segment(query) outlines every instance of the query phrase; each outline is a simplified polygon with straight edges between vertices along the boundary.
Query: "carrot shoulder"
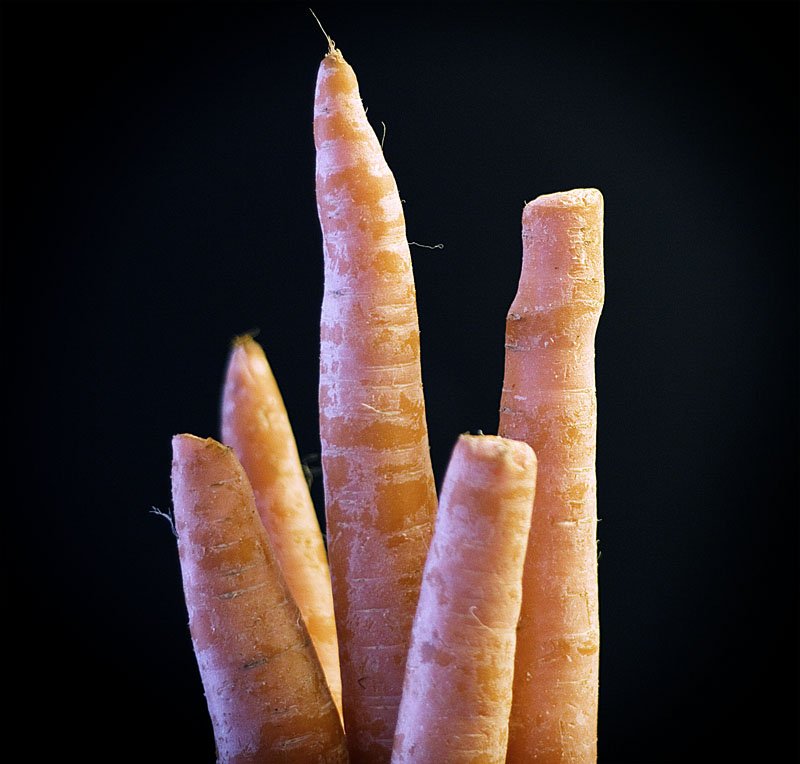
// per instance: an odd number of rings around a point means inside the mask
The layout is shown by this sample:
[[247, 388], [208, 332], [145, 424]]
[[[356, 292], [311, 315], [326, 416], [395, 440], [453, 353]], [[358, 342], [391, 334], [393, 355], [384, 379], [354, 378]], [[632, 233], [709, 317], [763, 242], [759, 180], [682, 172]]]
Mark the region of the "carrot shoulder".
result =
[[430, 460], [421, 377], [419, 333], [414, 282], [402, 208], [396, 184], [362, 106], [354, 71], [333, 46], [320, 65], [315, 94], [314, 135], [317, 152], [316, 185], [318, 210], [323, 236], [325, 281], [321, 320], [320, 425], [329, 554], [340, 651], [345, 724], [352, 761], [389, 761], [409, 638], [435, 512], [436, 495]]
[[221, 426], [223, 442], [232, 447], [243, 467], [253, 489], [257, 507], [282, 574], [300, 610], [322, 666], [335, 703], [341, 712], [341, 681], [329, 568], [321, 532], [299, 457], [294, 437], [282, 397], [262, 347], [250, 335], [236, 338], [230, 354], [223, 391]]
[[433, 538], [425, 567], [419, 603], [414, 622], [392, 758], [392, 764], [501, 764], [505, 761], [513, 677], [516, 630], [522, 596], [522, 571], [527, 547], [536, 478], [536, 459], [531, 448], [523, 443], [492, 436], [461, 436], [451, 457], [443, 487]]
[[234, 764], [253, 764], [267, 760], [278, 762], [347, 762], [342, 725], [298, 609], [285, 584], [256, 511], [254, 497], [246, 477], [232, 450], [213, 440], [178, 434], [173, 440], [172, 485], [178, 545], [191, 634], [215, 735], [218, 762]]
[[540, 197], [526, 205], [523, 215], [523, 262], [518, 292], [507, 318], [505, 378], [500, 411], [500, 435], [529, 442], [538, 455], [538, 477], [529, 548], [525, 567], [507, 762], [569, 762], [587, 764], [596, 760], [599, 636], [596, 541], [596, 411], [594, 339], [604, 297], [603, 260], [603, 198], [596, 189], [579, 189]]

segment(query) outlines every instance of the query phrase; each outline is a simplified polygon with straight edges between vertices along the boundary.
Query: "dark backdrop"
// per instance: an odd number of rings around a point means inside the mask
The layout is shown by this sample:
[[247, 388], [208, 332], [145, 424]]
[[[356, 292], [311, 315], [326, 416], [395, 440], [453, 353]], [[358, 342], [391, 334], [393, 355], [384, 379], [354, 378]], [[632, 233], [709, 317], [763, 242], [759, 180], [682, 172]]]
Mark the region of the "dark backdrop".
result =
[[[444, 249], [413, 248], [433, 460], [439, 482], [458, 432], [496, 429], [503, 363], [504, 319], [519, 276], [521, 206], [541, 193], [593, 184], [605, 193], [607, 299], [598, 334], [600, 561], [602, 627], [600, 753], [605, 762], [721, 761], [743, 751], [754, 761], [789, 761], [796, 741], [797, 631], [797, 7], [766, 3], [749, 5], [668, 3], [501, 6], [316, 4], [315, 9], [360, 77], [362, 95], [402, 190], [410, 239]], [[170, 508], [170, 435], [180, 431], [217, 435], [220, 385], [230, 338], [257, 326], [286, 399], [302, 454], [318, 452], [316, 401], [321, 268], [311, 125], [315, 73], [326, 43], [304, 5], [167, 3], [3, 4], [3, 312], [9, 500], [5, 505], [9, 611], [5, 629], [23, 643], [6, 658], [24, 671], [24, 686], [7, 697], [40, 726], [33, 750], [78, 753], [81, 761], [213, 761], [213, 743], [186, 623], [174, 538], [150, 507]]]

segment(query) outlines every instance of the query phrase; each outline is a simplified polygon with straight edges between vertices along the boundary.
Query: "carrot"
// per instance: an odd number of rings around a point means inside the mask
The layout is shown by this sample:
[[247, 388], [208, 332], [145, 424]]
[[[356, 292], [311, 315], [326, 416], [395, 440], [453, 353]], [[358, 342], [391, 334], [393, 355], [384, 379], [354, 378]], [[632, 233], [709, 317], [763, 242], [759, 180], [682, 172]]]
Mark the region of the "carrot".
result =
[[536, 458], [529, 445], [495, 436], [461, 436], [455, 447], [446, 474], [432, 542], [426, 562], [418, 607], [415, 617], [391, 764], [501, 764], [505, 761], [513, 677], [516, 630], [522, 596], [521, 579], [529, 533], [536, 477]]
[[529, 203], [523, 211], [523, 260], [518, 292], [508, 314], [505, 375], [500, 414], [500, 435], [528, 442], [538, 454], [538, 484], [523, 582], [523, 599], [518, 636], [507, 762], [566, 762], [585, 764], [596, 761], [599, 637], [596, 537], [596, 404], [594, 358], [594, 339], [604, 296], [602, 243], [603, 198], [595, 188], [544, 195]]
[[221, 426], [223, 442], [233, 448], [242, 465], [254, 491], [257, 507], [282, 574], [300, 610], [322, 666], [335, 703], [341, 714], [341, 681], [329, 570], [322, 536], [301, 464], [289, 419], [279, 390], [262, 347], [249, 334], [235, 339], [229, 358], [223, 390]]
[[257, 515], [254, 497], [245, 473], [232, 450], [215, 441], [184, 434], [173, 437], [172, 485], [176, 530], [190, 629], [216, 739], [218, 762], [236, 764], [263, 762], [347, 762], [342, 728], [321, 668], [298, 609], [279, 571], [264, 529]]
[[435, 512], [436, 492], [431, 468], [421, 376], [419, 334], [414, 282], [402, 208], [396, 185], [361, 103], [355, 73], [332, 43], [319, 68], [315, 97], [314, 134], [317, 153], [316, 187], [319, 216], [323, 235], [325, 280], [321, 319], [320, 426], [329, 554], [340, 652], [344, 716], [351, 759], [355, 762], [385, 763], [390, 758], [408, 643]]

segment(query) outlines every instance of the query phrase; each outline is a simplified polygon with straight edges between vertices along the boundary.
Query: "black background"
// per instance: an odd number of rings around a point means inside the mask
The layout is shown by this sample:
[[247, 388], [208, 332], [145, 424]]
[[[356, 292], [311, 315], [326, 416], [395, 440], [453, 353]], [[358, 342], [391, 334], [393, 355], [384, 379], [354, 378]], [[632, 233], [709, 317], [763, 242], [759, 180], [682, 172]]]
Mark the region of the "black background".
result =
[[[606, 762], [722, 761], [742, 752], [754, 761], [789, 761], [797, 739], [797, 7], [792, 4], [573, 4], [513, 6], [316, 4], [314, 8], [360, 77], [362, 95], [400, 186], [410, 239], [444, 249], [413, 248], [432, 454], [439, 482], [458, 432], [496, 429], [503, 363], [504, 319], [519, 277], [521, 206], [539, 194], [581, 186], [599, 186], [606, 199], [606, 305], [597, 336], [599, 524], [602, 632], [600, 758]], [[14, 492], [5, 505], [10, 631], [24, 646], [6, 657], [23, 669], [23, 688], [8, 697], [35, 723], [34, 750], [79, 754], [80, 761], [213, 761], [213, 744], [186, 624], [174, 538], [150, 507], [170, 508], [170, 437], [175, 431], [217, 436], [220, 386], [230, 338], [257, 327], [288, 405], [302, 455], [318, 452], [316, 397], [322, 271], [311, 126], [314, 80], [326, 43], [304, 4], [7, 3], [3, 5], [3, 312], [8, 482]]]

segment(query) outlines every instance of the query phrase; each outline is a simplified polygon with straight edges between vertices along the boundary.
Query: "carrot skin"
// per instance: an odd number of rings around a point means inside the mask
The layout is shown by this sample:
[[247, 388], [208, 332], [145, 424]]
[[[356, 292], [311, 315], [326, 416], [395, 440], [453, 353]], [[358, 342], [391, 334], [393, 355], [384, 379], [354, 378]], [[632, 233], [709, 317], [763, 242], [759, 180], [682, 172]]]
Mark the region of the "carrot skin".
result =
[[527, 547], [536, 478], [536, 457], [527, 444], [492, 436], [464, 436], [458, 440], [448, 466], [414, 622], [391, 764], [501, 764], [505, 761], [513, 679], [516, 630], [522, 596], [522, 571]]
[[218, 761], [224, 764], [253, 764], [266, 761], [293, 763], [317, 762], [336, 763], [348, 761], [342, 728], [321, 668], [298, 609], [278, 569], [264, 529], [257, 514], [253, 494], [243, 470], [232, 450], [211, 439], [201, 439], [188, 434], [173, 437], [173, 500], [179, 552], [190, 630], [214, 731]]
[[257, 508], [283, 576], [301, 612], [323, 669], [335, 703], [341, 714], [341, 684], [330, 575], [323, 539], [283, 399], [262, 347], [251, 336], [241, 336], [234, 341], [227, 366], [223, 391], [221, 426], [223, 442], [233, 448], [247, 475], [254, 492]]
[[599, 627], [596, 532], [597, 519], [595, 458], [597, 417], [594, 362], [594, 338], [604, 298], [603, 257], [603, 198], [596, 189], [580, 189], [540, 197], [526, 206], [523, 215], [523, 263], [518, 292], [507, 319], [505, 379], [501, 403], [499, 434], [528, 442], [538, 455], [538, 477], [528, 553], [525, 566], [507, 760], [511, 764], [526, 762], [586, 764], [596, 761], [599, 660]]
[[324, 248], [325, 284], [321, 318], [320, 427], [328, 544], [342, 673], [344, 719], [352, 762], [389, 762], [409, 638], [436, 507], [436, 494], [430, 459], [421, 376], [416, 296], [402, 207], [395, 181], [361, 104], [356, 77], [338, 50], [333, 49], [320, 64], [315, 95], [314, 135], [317, 152], [316, 191]]

